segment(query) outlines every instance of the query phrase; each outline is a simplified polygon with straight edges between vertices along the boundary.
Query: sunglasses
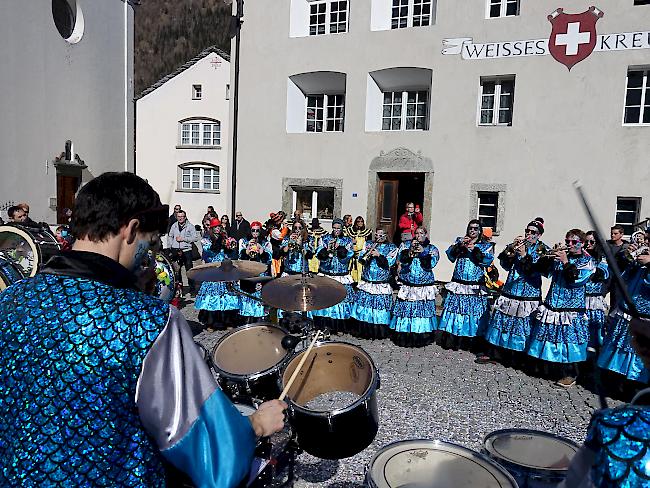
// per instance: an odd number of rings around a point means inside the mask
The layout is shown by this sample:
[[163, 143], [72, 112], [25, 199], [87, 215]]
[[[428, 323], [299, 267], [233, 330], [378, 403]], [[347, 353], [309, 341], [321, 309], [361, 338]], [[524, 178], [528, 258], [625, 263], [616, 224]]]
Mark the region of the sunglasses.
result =
[[478, 230], [481, 228], [477, 226], [471, 226], [470, 225], [469, 230]]
[[591, 244], [589, 243], [595, 244], [596, 241], [593, 239], [588, 239], [584, 242], [587, 244]]
[[581, 240], [577, 239], [565, 239], [565, 244], [568, 245], [576, 245], [581, 243]]
[[527, 234], [531, 234], [535, 235], [539, 233], [539, 231], [530, 229], [525, 229], [524, 233]]
[[251, 228], [251, 233], [260, 233], [260, 229], [254, 229], [256, 228], [252, 229]]

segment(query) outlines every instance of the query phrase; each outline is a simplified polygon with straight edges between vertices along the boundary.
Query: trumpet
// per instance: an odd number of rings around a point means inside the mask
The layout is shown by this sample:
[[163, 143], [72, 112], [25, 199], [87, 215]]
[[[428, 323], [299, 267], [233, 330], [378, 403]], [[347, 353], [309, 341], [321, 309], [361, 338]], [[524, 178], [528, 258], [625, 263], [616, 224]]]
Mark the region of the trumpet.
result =
[[646, 245], [644, 245], [632, 251], [627, 250], [627, 253], [632, 261], [637, 259], [638, 256], [650, 254], [650, 247]]
[[567, 252], [569, 249], [569, 247], [561, 245], [556, 245], [552, 248], [546, 249], [542, 254], [541, 252], [540, 257], [550, 257], [554, 258], [557, 257], [557, 253], [560, 252]]
[[339, 245], [339, 241], [338, 237], [335, 239], [330, 241], [328, 244], [327, 248], [330, 258], [333, 257], [335, 252]]
[[410, 247], [409, 252], [409, 256], [413, 257], [417, 256], [420, 252], [422, 252], [423, 248], [421, 244], [418, 240], [413, 240]]
[[302, 241], [301, 237], [297, 234], [291, 234], [287, 245], [289, 249], [289, 251], [294, 252], [300, 252], [301, 250], [302, 245]]
[[237, 240], [231, 237], [227, 237], [225, 241], [225, 245], [226, 249], [231, 250], [233, 250], [237, 248], [238, 247], [238, 243]]
[[258, 243], [256, 239], [251, 239], [248, 244], [247, 249], [247, 254], [248, 254], [250, 258], [254, 259], [258, 257], [262, 252], [262, 248], [260, 244]]

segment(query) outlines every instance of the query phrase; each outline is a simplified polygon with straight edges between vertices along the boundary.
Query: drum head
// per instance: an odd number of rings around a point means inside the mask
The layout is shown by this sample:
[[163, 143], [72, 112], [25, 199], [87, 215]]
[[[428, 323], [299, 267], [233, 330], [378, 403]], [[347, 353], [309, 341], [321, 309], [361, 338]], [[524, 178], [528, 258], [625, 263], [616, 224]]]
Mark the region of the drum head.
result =
[[23, 227], [11, 225], [0, 226], [0, 256], [10, 260], [17, 266], [25, 277], [34, 276], [39, 269], [48, 259], [59, 251], [60, 247], [57, 242], [55, 237], [50, 233], [48, 229], [39, 228]]
[[[302, 367], [300, 372], [288, 392], [287, 396], [291, 402], [299, 406], [304, 406], [316, 398], [327, 393], [338, 392], [348, 392], [356, 394], [359, 401], [366, 397], [371, 389], [375, 388], [378, 381], [376, 369], [372, 360], [368, 354], [360, 348], [351, 344], [340, 342], [322, 342], [316, 344]], [[282, 384], [284, 388], [305, 353], [301, 351], [292, 358], [283, 373]]]
[[525, 468], [543, 474], [560, 474], [567, 471], [573, 457], [580, 448], [577, 444], [569, 440], [546, 432], [522, 429], [509, 429], [492, 432], [484, 438], [485, 450], [490, 457], [506, 467], [513, 466], [518, 469]]
[[375, 488], [517, 488], [517, 484], [509, 473], [495, 463], [480, 454], [466, 448], [442, 441], [420, 440], [408, 440], [390, 444], [378, 452], [371, 461], [367, 474], [368, 485]]
[[246, 377], [266, 372], [276, 367], [288, 356], [288, 351], [282, 347], [281, 341], [288, 334], [282, 328], [266, 323], [256, 323], [238, 328], [223, 337], [214, 348], [212, 355], [213, 363], [218, 372], [230, 376]]

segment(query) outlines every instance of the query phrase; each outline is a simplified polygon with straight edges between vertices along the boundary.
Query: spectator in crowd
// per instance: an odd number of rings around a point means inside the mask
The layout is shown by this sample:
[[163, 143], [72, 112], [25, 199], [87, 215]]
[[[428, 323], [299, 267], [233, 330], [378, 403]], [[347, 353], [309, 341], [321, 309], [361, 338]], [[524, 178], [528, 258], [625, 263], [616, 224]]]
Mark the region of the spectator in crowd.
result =
[[210, 215], [212, 219], [213, 218], [218, 218], [218, 215], [215, 210], [213, 206], [208, 206], [207, 209], [206, 214]]
[[[625, 267], [624, 262], [624, 254], [629, 245], [628, 241], [624, 239], [624, 235], [625, 231], [622, 225], [616, 224], [610, 228], [610, 235], [611, 239], [607, 241], [607, 243], [612, 253], [616, 258], [618, 264], [621, 269]], [[621, 292], [614, 280], [610, 280], [608, 290], [610, 293], [610, 310], [614, 310], [620, 298]]]
[[64, 208], [63, 212], [66, 224], [70, 224], [72, 220], [73, 211], [69, 208]]
[[413, 202], [408, 202], [406, 205], [406, 212], [400, 216], [398, 225], [401, 232], [410, 232], [415, 237], [415, 231], [418, 227], [422, 225], [423, 221], [423, 216], [419, 209], [419, 205], [417, 208]]
[[8, 209], [9, 222], [23, 224], [28, 216], [21, 207], [17, 206], [13, 206]]
[[18, 206], [22, 209], [25, 214], [25, 218], [23, 222], [22, 221], [23, 225], [32, 226], [38, 226], [39, 224], [32, 220], [29, 216], [30, 210], [30, 206], [26, 203], [22, 202], [24, 203], [19, 203]]
[[226, 214], [223, 214], [220, 220], [221, 220], [221, 226], [223, 231], [225, 231], [228, 236], [231, 236], [231, 227], [230, 223], [229, 218]]
[[249, 221], [244, 218], [241, 211], [237, 211], [235, 215], [235, 221], [231, 228], [231, 237], [232, 237], [238, 240], [247, 238], [251, 231], [251, 227]]
[[57, 226], [55, 233], [55, 237], [58, 243], [61, 247], [61, 251], [67, 251], [71, 249], [71, 243], [70, 245], [69, 235], [67, 227], [63, 226]]
[[173, 224], [177, 222], [177, 215], [181, 210], [181, 206], [177, 204], [174, 207], [173, 213], [170, 215], [168, 225], [168, 234]]
[[[185, 211], [179, 209], [175, 216], [177, 221], [172, 224], [168, 234], [167, 242], [168, 246], [172, 251], [172, 258], [178, 263], [180, 267], [184, 266], [187, 272], [193, 267], [192, 256], [192, 243], [197, 243], [200, 239], [200, 235], [196, 231], [194, 227], [187, 219]], [[196, 293], [196, 286], [194, 280], [188, 280], [188, 285], [190, 293]]]

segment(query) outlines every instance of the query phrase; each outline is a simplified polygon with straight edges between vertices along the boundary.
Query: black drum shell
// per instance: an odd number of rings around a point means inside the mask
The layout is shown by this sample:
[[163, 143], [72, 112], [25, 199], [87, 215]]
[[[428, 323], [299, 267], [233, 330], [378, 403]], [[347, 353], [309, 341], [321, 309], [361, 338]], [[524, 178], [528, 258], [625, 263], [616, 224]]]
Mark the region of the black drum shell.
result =
[[30, 277], [35, 275], [51, 257], [59, 253], [61, 247], [49, 228], [43, 226], [35, 227], [31, 227], [13, 223], [8, 223], [0, 226], [0, 242], [3, 241], [1, 237], [3, 233], [16, 236], [26, 242], [29, 246], [33, 254], [32, 259], [32, 267], [27, 273], [21, 269], [21, 273]]
[[248, 402], [255, 400], [267, 401], [278, 398], [281, 392], [278, 385], [280, 377], [280, 370], [271, 371], [263, 375], [244, 378], [237, 378], [225, 376], [217, 370], [213, 369], [217, 375], [217, 381], [221, 388], [231, 400]]
[[7, 259], [0, 257], [0, 291], [21, 280], [25, 277], [21, 271], [14, 263]]

